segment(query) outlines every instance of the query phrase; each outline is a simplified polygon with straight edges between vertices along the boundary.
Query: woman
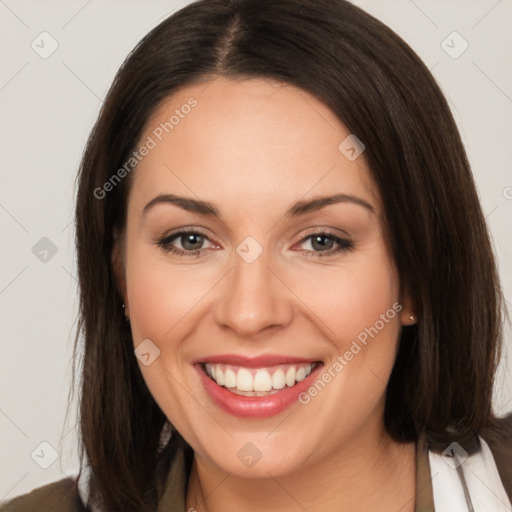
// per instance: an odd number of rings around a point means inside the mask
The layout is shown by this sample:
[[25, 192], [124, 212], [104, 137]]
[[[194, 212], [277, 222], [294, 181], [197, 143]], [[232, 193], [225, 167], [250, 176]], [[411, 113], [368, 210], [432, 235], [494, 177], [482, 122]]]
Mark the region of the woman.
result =
[[146, 36], [119, 71], [86, 148], [79, 176], [76, 218], [81, 307], [80, 331], [85, 341], [82, 372], [81, 419], [83, 467], [78, 480], [65, 479], [8, 503], [2, 510], [180, 511], [325, 510], [509, 510], [512, 497], [512, 419], [496, 419], [491, 408], [492, 387], [501, 341], [501, 295], [491, 247], [466, 155], [446, 101], [425, 66], [406, 44], [384, 25], [349, 3], [339, 0], [304, 1], [202, 0], [175, 13]]

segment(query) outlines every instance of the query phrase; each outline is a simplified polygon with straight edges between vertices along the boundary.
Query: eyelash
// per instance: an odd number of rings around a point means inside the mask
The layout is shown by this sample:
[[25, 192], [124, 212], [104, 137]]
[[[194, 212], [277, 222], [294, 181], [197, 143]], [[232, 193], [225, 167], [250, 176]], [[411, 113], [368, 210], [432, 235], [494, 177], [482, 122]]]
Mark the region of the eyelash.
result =
[[[302, 244], [308, 240], [318, 237], [324, 237], [332, 240], [338, 245], [337, 249], [325, 251], [312, 251], [303, 249], [299, 251], [307, 257], [316, 258], [330, 256], [343, 252], [353, 250], [354, 246], [353, 242], [347, 239], [343, 239], [324, 231], [320, 231], [309, 234], [298, 243]], [[185, 251], [174, 247], [170, 244], [175, 240], [188, 235], [198, 235], [211, 242], [205, 234], [199, 231], [193, 230], [188, 231], [181, 231], [168, 236], [163, 237], [156, 242], [159, 247], [167, 253], [182, 257], [199, 257], [204, 249], [200, 249], [191, 251]]]

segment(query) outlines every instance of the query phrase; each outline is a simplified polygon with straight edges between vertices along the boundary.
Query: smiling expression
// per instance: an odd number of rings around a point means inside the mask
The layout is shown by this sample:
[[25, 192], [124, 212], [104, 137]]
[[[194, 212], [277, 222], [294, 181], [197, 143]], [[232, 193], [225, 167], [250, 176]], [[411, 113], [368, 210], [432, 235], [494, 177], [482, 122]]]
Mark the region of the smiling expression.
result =
[[[383, 432], [385, 389], [395, 358], [400, 331], [412, 312], [401, 290], [398, 273], [386, 245], [379, 194], [370, 177], [363, 155], [352, 161], [337, 147], [350, 134], [325, 105], [302, 89], [262, 79], [231, 80], [219, 78], [211, 82], [190, 85], [166, 99], [147, 122], [141, 142], [193, 96], [198, 104], [158, 141], [133, 171], [128, 202], [126, 227], [113, 254], [131, 326], [135, 348], [146, 339], [161, 351], [150, 365], [139, 364], [147, 386], [164, 413], [203, 460], [234, 474], [257, 476], [284, 474], [340, 451], [366, 432]], [[389, 319], [305, 406], [297, 400], [298, 394], [311, 388], [365, 330], [373, 326], [395, 304], [404, 305], [400, 312]], [[252, 469], [241, 463], [239, 451], [250, 442], [261, 452], [261, 459]]]

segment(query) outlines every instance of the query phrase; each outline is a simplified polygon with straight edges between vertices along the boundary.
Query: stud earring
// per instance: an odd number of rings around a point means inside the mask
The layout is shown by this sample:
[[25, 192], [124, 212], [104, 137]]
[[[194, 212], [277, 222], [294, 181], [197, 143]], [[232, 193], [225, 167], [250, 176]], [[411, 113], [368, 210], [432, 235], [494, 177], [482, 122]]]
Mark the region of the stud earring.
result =
[[415, 317], [414, 315], [410, 315], [409, 318], [411, 322], [414, 322], [415, 321]]

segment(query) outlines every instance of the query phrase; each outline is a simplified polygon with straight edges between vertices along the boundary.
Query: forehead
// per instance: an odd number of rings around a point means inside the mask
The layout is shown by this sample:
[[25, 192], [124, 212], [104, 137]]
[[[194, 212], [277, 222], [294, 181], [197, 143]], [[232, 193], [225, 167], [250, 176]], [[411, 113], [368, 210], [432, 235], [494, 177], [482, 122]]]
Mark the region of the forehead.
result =
[[157, 109], [147, 122], [137, 147], [145, 144], [152, 147], [140, 162], [134, 172], [130, 199], [140, 208], [155, 195], [168, 192], [194, 195], [216, 202], [224, 202], [231, 197], [244, 198], [244, 207], [248, 212], [262, 206], [258, 201], [265, 199], [265, 206], [287, 204], [303, 197], [340, 192], [357, 194], [376, 204], [377, 196], [362, 156], [352, 161], [338, 147], [350, 134], [330, 109], [312, 95], [291, 85], [263, 79], [235, 79], [218, 78], [210, 82], [192, 84], [169, 96]]

